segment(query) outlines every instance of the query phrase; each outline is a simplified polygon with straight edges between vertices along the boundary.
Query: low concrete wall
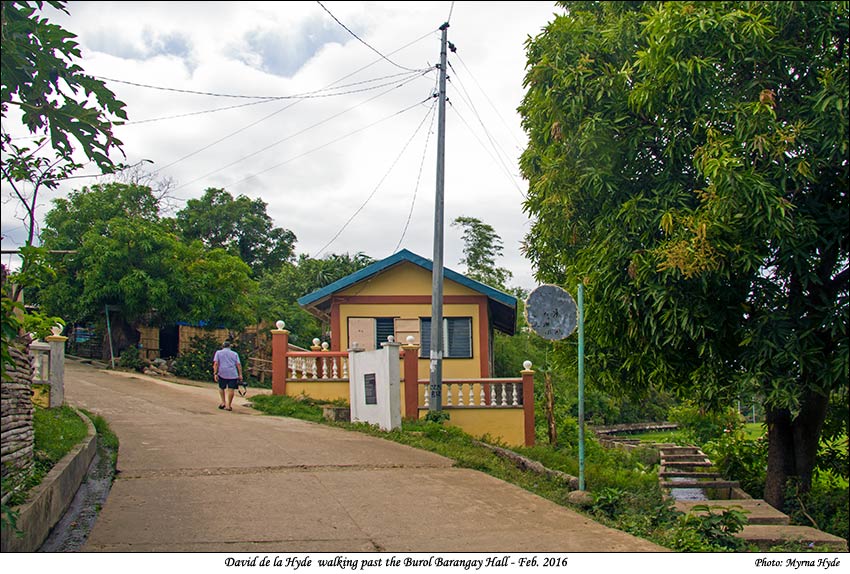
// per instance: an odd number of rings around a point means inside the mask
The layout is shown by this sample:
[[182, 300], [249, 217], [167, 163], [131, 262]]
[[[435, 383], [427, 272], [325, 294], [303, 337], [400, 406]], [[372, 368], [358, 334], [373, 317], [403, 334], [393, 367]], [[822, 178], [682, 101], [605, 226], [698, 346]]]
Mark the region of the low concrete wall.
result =
[[0, 552], [34, 552], [41, 546], [55, 524], [59, 521], [75, 495], [96, 453], [97, 439], [95, 427], [87, 417], [78, 411], [76, 412], [89, 428], [87, 437], [54, 466], [39, 485], [31, 492], [27, 503], [15, 509], [20, 513], [17, 519], [17, 528], [24, 533], [20, 538], [13, 532], [5, 528], [0, 537]]

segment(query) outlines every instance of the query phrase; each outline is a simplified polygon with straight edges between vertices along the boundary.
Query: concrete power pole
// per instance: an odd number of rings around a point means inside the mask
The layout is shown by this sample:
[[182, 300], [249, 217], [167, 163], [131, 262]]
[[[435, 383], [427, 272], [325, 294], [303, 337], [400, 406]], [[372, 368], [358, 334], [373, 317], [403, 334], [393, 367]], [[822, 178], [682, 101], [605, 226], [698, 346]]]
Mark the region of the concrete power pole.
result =
[[444, 273], [443, 268], [444, 202], [445, 155], [446, 70], [447, 66], [447, 30], [449, 26], [447, 21], [441, 27], [441, 44], [439, 84], [437, 162], [432, 277], [432, 306], [430, 340], [429, 410], [430, 411], [442, 411], [442, 363], [444, 346], [442, 325], [443, 321], [443, 285]]

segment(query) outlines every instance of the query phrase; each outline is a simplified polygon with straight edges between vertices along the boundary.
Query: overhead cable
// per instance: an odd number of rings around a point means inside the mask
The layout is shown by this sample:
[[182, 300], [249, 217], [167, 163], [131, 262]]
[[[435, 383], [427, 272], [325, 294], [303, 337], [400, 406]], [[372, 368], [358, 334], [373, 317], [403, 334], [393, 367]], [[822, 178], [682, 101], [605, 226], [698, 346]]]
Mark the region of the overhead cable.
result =
[[[229, 168], [234, 165], [268, 150], [280, 144], [343, 115], [357, 108], [383, 96], [411, 82], [424, 74], [417, 74], [407, 79], [399, 84], [372, 97], [362, 101], [342, 111], [328, 117], [263, 147], [240, 158], [199, 177], [176, 188], [175, 191]], [[239, 130], [243, 131], [259, 122], [254, 123]], [[286, 107], [295, 106], [296, 101]]]
[[321, 1], [317, 0], [317, 4], [318, 4], [343, 28], [356, 39], [391, 64], [399, 68], [410, 71], [415, 71], [410, 68], [400, 65], [393, 61], [369, 44], [363, 40], [344, 24], [331, 12], [324, 5]]
[[408, 230], [412, 217], [420, 183], [426, 156], [436, 114], [433, 113], [436, 106], [436, 99], [431, 109], [431, 122], [429, 126], [424, 147], [413, 195], [407, 219], [400, 238], [393, 252], [394, 253], [398, 252], [402, 244]]
[[[349, 218], [338, 231], [316, 254], [314, 258], [318, 259], [324, 252], [342, 233], [347, 227], [365, 207], [374, 196], [392, 171], [424, 124], [429, 115], [433, 115], [433, 103], [432, 106], [423, 118], [408, 141], [405, 144], [387, 171], [367, 198]], [[424, 100], [416, 104], [417, 106], [428, 100]]]

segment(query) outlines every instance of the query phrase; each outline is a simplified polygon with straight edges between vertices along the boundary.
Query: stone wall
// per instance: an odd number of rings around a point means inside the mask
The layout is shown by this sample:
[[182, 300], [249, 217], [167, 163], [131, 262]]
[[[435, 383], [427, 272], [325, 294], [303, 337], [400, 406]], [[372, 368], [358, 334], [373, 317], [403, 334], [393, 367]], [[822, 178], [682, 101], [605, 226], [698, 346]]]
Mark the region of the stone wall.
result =
[[[31, 467], [33, 460], [33, 447], [34, 443], [32, 389], [33, 366], [29, 351], [30, 338], [27, 336], [19, 339], [8, 348], [15, 364], [4, 368], [0, 391], [0, 465], [4, 482], [8, 476], [11, 480], [11, 487], [15, 486], [15, 478]], [[11, 493], [4, 490], [1, 500], [6, 501]]]

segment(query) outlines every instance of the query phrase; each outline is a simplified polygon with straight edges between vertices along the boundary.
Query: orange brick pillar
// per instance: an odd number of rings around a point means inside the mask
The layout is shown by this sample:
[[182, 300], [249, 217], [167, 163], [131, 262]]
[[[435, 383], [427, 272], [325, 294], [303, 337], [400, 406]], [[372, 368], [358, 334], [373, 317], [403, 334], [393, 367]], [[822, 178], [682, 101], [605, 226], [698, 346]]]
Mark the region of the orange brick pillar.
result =
[[403, 372], [404, 390], [405, 399], [403, 416], [407, 419], [416, 420], [419, 418], [418, 412], [419, 394], [418, 375], [419, 345], [404, 345], [402, 348], [404, 352], [404, 368]]
[[271, 329], [272, 339], [272, 395], [286, 395], [286, 383], [288, 364], [287, 354], [288, 348], [289, 331], [282, 329]]
[[534, 371], [530, 369], [530, 363], [521, 373], [523, 389], [522, 390], [524, 417], [525, 446], [534, 446], [535, 442], [534, 396]]

